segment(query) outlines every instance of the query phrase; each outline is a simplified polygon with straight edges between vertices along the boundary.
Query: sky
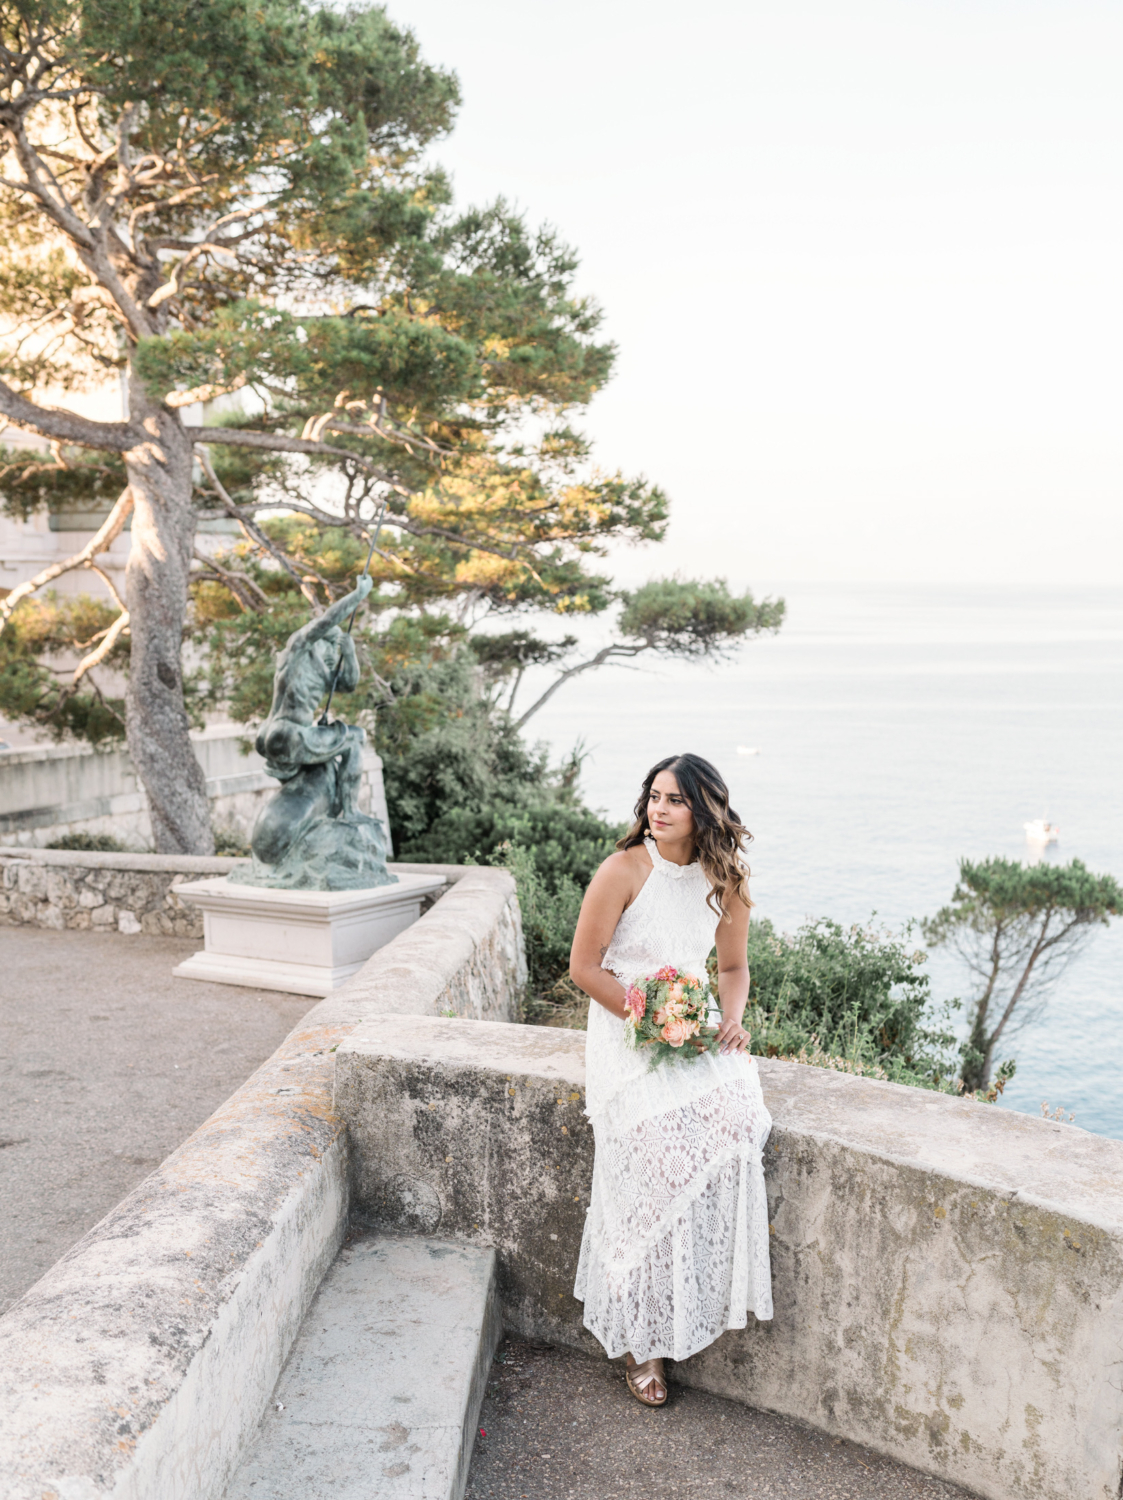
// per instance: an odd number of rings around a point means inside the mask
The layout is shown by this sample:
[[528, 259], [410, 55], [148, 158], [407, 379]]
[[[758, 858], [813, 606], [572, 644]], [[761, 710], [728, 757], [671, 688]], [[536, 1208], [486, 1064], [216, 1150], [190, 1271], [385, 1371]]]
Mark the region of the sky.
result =
[[583, 257], [577, 285], [604, 306], [606, 332], [620, 347], [617, 374], [583, 419], [603, 468], [647, 475], [671, 494], [673, 522], [665, 544], [613, 554], [612, 569], [623, 584], [677, 571], [762, 588], [781, 580], [1013, 584], [1123, 584], [1123, 89], [1123, 6], [1072, 0], [884, 0], [667, 3], [663, 0], [472, 0], [387, 0], [391, 17], [415, 30], [428, 59], [457, 71], [465, 98], [456, 131], [432, 153], [452, 172], [459, 203], [508, 197], [536, 222], [552, 222]]

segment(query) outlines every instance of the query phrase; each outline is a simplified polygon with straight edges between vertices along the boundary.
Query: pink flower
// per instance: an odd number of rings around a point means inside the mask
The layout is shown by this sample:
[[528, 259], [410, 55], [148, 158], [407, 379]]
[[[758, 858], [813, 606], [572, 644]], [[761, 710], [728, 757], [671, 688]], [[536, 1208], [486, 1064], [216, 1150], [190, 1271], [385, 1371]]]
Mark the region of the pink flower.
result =
[[657, 1026], [662, 1026], [667, 1022], [670, 1017], [670, 1012], [664, 1007], [656, 1011], [653, 1017], [654, 1024]]
[[670, 988], [669, 995], [669, 1001], [677, 1004], [683, 1000], [683, 987], [681, 983], [676, 983]]
[[646, 1007], [646, 996], [637, 986], [633, 985], [625, 992], [625, 1005], [637, 1024], [642, 1021]]
[[691, 1024], [677, 1017], [672, 1017], [664, 1026], [662, 1030], [662, 1039], [670, 1045], [677, 1048], [682, 1046], [690, 1033], [689, 1028]]
[[678, 979], [678, 971], [672, 966], [667, 965], [660, 969], [654, 976], [656, 980], [669, 982], [673, 982]]

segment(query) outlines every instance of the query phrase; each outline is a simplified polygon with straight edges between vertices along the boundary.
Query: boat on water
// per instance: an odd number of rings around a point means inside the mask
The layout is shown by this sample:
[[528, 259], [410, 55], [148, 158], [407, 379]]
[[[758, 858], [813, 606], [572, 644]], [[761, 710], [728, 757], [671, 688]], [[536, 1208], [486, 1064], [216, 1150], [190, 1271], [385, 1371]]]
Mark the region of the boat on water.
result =
[[1027, 841], [1033, 844], [1044, 846], [1057, 844], [1059, 840], [1059, 828], [1042, 817], [1025, 823], [1024, 828]]

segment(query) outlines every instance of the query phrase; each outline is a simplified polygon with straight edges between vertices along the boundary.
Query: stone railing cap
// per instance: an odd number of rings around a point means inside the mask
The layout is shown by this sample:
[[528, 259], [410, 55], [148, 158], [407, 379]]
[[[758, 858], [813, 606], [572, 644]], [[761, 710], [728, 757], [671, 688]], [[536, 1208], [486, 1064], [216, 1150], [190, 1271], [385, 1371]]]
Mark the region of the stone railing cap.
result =
[[360, 1024], [337, 1049], [337, 1064], [345, 1056], [381, 1058], [446, 1069], [481, 1068], [498, 1073], [556, 1079], [572, 1088], [584, 1088], [586, 1032], [567, 1029], [438, 1017], [389, 1015]]
[[19, 861], [75, 869], [112, 869], [151, 873], [204, 874], [222, 875], [246, 860], [228, 856], [202, 856], [158, 854], [139, 852], [110, 852], [75, 850], [60, 850], [15, 846], [0, 846], [0, 861]]

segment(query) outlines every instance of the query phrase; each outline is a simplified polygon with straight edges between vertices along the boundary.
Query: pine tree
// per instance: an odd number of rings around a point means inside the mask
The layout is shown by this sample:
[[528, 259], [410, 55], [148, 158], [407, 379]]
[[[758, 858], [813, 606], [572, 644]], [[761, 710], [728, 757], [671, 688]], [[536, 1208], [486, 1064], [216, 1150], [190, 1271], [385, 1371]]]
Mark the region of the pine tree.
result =
[[[91, 566], [133, 516], [125, 596], [61, 698], [73, 697], [94, 667], [130, 643], [125, 720], [130, 753], [148, 794], [157, 849], [206, 853], [212, 846], [204, 781], [191, 749], [180, 657], [192, 570], [227, 587], [242, 610], [265, 607], [249, 576], [195, 555], [196, 507], [208, 503], [237, 517], [249, 541], [322, 610], [333, 586], [288, 554], [261, 517], [273, 509], [363, 536], [383, 502], [387, 521], [374, 571], [401, 606], [465, 597], [572, 612], [605, 607], [612, 591], [591, 563], [608, 539], [656, 540], [665, 528], [666, 497], [649, 483], [590, 470], [588, 446], [570, 420], [610, 375], [614, 349], [597, 338], [598, 308], [572, 294], [575, 257], [549, 229], [535, 232], [503, 203], [456, 215], [447, 182], [424, 153], [451, 125], [459, 95], [455, 77], [423, 62], [416, 40], [372, 6], [339, 10], [293, 0], [34, 0], [0, 0], [0, 313], [6, 315], [0, 417], [51, 442], [51, 459], [8, 461], [0, 472], [5, 503], [25, 513], [67, 487], [117, 487], [107, 522], [83, 553], [15, 590], [0, 606], [0, 629], [23, 598], [69, 567]], [[45, 392], [75, 393], [124, 377], [128, 406], [119, 421], [97, 421], [45, 400]], [[209, 425], [187, 424], [185, 409], [239, 393], [241, 404]]]

